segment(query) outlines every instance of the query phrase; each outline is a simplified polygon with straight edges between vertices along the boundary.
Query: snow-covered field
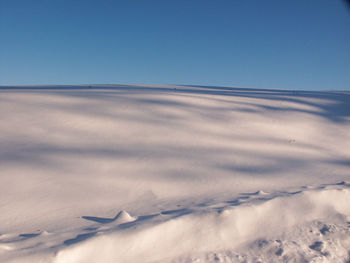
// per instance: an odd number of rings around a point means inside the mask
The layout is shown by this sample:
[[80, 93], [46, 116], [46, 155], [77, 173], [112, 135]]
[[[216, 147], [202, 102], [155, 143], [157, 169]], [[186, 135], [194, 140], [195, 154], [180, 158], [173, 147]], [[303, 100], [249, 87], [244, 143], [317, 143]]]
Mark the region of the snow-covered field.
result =
[[186, 86], [143, 86], [101, 85], [97, 86], [76, 86], [24, 87], [20, 88], [0, 87], [0, 262], [51, 262], [55, 263], [124, 262], [348, 262], [350, 253], [350, 92], [298, 91]]

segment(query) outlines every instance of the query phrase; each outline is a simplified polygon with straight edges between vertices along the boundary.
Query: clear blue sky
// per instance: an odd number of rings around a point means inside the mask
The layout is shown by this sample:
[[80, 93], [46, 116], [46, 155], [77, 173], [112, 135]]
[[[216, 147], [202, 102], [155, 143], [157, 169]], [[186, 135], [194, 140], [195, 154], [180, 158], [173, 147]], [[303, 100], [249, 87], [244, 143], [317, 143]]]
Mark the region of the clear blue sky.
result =
[[108, 83], [189, 84], [249, 87], [258, 88], [307, 89], [350, 89], [350, 10], [345, 1], [337, 0], [254, 0], [162, 0], [158, 1], [142, 0], [109, 1], [105, 0], [0, 0], [0, 85], [65, 84]]

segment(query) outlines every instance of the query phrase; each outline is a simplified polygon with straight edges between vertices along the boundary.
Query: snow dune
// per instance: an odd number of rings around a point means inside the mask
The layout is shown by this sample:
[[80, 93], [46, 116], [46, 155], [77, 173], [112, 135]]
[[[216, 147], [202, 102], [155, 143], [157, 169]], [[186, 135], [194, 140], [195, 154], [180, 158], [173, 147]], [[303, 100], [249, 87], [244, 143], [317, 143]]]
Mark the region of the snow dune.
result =
[[263, 262], [344, 262], [349, 259], [350, 245], [350, 93], [344, 91], [322, 92], [188, 86], [157, 86], [100, 85], [84, 86], [0, 87], [0, 194], [0, 262]]

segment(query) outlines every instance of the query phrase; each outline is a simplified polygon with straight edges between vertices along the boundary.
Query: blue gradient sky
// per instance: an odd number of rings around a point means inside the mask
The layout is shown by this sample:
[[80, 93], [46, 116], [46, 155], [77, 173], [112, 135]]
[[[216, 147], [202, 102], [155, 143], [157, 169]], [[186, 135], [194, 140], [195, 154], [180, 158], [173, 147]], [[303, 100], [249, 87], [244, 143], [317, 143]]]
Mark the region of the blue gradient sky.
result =
[[256, 88], [309, 89], [313, 90], [330, 89], [350, 90], [350, 9], [342, 0], [293, 0], [287, 1], [275, 0], [257, 1], [211, 0], [156, 1], [148, 0], [111, 1], [49, 0], [0, 0], [0, 85], [65, 84], [111, 83], [188, 84], [250, 87]]

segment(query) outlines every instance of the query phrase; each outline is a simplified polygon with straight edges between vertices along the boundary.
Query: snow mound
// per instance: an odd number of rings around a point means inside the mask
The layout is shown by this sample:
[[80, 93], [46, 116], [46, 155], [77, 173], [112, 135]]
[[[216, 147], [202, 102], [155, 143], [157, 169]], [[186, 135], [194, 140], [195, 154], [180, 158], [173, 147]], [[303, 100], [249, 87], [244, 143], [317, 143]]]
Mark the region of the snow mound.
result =
[[136, 220], [135, 224], [120, 228], [110, 229], [75, 245], [64, 249], [58, 253], [54, 263], [105, 262], [214, 262], [275, 262], [306, 259], [315, 262], [339, 262], [348, 258], [348, 249], [350, 245], [350, 232], [348, 222], [350, 218], [350, 188], [344, 184], [342, 188], [327, 188], [286, 194], [270, 195], [262, 201], [259, 195], [251, 200], [239, 205], [228, 205], [191, 209], [188, 214], [178, 213], [156, 216], [146, 222]]
[[131, 222], [135, 220], [135, 218], [133, 217], [128, 213], [124, 210], [121, 211], [115, 216], [114, 221], [115, 223], [120, 224]]

